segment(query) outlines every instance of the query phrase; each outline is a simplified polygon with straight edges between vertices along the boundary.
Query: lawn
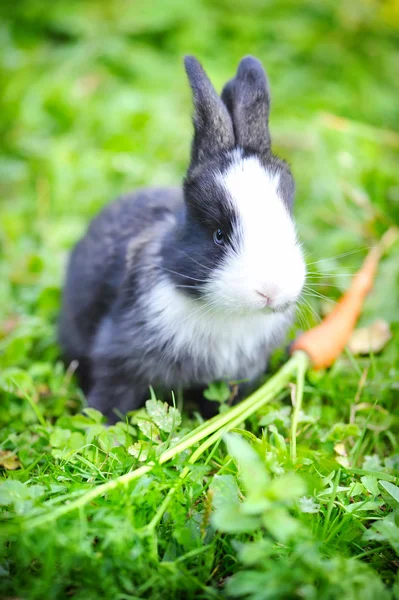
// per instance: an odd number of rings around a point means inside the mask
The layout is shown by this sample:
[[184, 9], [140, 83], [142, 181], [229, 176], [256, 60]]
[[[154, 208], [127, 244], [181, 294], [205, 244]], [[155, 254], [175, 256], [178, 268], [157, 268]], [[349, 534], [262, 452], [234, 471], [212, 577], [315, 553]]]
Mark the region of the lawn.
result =
[[[187, 398], [178, 397], [175, 410], [152, 398], [145, 407], [107, 428], [101, 414], [87, 406], [70, 368], [64, 368], [56, 341], [56, 324], [65, 265], [70, 249], [99, 208], [118, 195], [142, 185], [168, 185], [180, 182], [187, 166], [191, 131], [191, 98], [181, 59], [190, 52], [203, 62], [218, 91], [233, 74], [241, 57], [249, 53], [261, 58], [270, 78], [272, 98], [271, 127], [275, 151], [290, 162], [297, 182], [296, 218], [312, 276], [293, 332], [309, 328], [330, 310], [371, 246], [399, 220], [399, 14], [397, 0], [323, 0], [254, 0], [82, 1], [6, 0], [0, 5], [0, 198], [0, 597], [27, 599], [239, 598], [251, 600], [282, 599], [364, 600], [399, 599], [399, 243], [392, 245], [384, 257], [359, 325], [365, 327], [382, 318], [393, 335], [378, 354], [356, 355], [347, 350], [330, 369], [307, 372], [296, 434], [296, 457], [292, 452], [292, 387], [286, 386], [235, 427], [233, 432], [208, 444], [189, 436], [202, 425], [201, 415], [187, 411]], [[228, 389], [215, 383], [206, 393], [220, 404], [220, 415], [228, 414]], [[267, 378], [287, 361], [285, 348], [275, 354]], [[180, 443], [182, 452], [167, 450]]]

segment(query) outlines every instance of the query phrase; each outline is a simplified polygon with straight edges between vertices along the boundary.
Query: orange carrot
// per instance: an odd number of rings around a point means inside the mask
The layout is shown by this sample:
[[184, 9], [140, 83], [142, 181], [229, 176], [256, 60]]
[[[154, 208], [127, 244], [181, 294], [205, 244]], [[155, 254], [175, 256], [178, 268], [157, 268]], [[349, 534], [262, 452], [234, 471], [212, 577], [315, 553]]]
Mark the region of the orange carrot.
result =
[[363, 306], [364, 299], [372, 288], [379, 261], [386, 248], [398, 237], [398, 230], [394, 228], [386, 232], [379, 244], [371, 249], [358, 273], [354, 277], [348, 290], [339, 301], [332, 312], [328, 315], [322, 323], [299, 336], [292, 345], [291, 352], [301, 350], [307, 353], [311, 360], [314, 368], [318, 369], [330, 366], [342, 351], [349, 340]]

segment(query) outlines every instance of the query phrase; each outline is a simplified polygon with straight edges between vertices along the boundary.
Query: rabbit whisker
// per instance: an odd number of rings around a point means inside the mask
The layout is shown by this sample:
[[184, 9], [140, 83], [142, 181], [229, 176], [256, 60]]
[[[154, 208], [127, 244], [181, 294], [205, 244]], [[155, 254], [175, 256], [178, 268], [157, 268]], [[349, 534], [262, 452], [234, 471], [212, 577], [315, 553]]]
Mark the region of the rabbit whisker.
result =
[[304, 296], [301, 296], [301, 300], [311, 312], [314, 316], [317, 321], [317, 322], [321, 322], [321, 318], [312, 306]]
[[202, 283], [207, 283], [207, 280], [203, 279], [200, 279], [186, 275], [181, 273], [167, 268], [160, 265], [153, 265], [153, 266], [165, 271], [172, 273], [186, 279], [188, 279]]
[[202, 268], [211, 272], [213, 271], [213, 269], [207, 266], [202, 264], [196, 260], [189, 254], [183, 250], [179, 248], [179, 252], [181, 252], [184, 254], [191, 260], [196, 264]]
[[354, 254], [368, 250], [372, 247], [369, 246], [367, 247], [363, 247], [356, 250], [346, 252], [341, 254], [315, 261], [307, 264], [310, 265], [308, 266], [317, 264], [331, 260], [335, 260], [336, 259], [345, 257]]

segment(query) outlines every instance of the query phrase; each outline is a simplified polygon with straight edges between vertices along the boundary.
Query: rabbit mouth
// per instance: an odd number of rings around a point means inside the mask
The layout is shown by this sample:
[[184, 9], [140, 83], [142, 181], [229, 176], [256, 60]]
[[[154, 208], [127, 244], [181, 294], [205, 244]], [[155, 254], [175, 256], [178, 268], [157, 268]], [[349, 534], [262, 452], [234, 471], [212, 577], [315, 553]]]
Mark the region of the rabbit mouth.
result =
[[266, 309], [270, 309], [270, 312], [277, 313], [284, 313], [290, 310], [295, 306], [296, 302], [294, 301], [289, 301], [274, 307], [272, 306], [267, 306]]

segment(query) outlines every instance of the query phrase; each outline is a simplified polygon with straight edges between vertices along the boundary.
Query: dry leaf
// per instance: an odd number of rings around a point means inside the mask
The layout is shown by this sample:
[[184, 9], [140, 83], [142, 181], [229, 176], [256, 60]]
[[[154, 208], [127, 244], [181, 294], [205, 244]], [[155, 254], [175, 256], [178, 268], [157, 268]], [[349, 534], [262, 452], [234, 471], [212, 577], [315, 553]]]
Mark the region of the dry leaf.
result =
[[337, 455], [335, 459], [339, 464], [345, 468], [349, 468], [350, 467], [349, 458], [346, 456], [341, 456]]
[[335, 443], [334, 449], [337, 454], [341, 456], [347, 456], [347, 452], [344, 444], [342, 443], [337, 443], [336, 445]]
[[4, 321], [0, 323], [0, 338], [1, 338], [5, 337], [13, 332], [18, 326], [20, 322], [20, 317], [16, 315], [11, 315]]
[[377, 353], [381, 351], [392, 337], [392, 334], [388, 323], [382, 319], [378, 319], [371, 324], [370, 326], [356, 329], [353, 333], [349, 341], [348, 346], [349, 350], [354, 354], [362, 354]]
[[21, 467], [21, 464], [17, 456], [10, 451], [0, 451], [0, 466], [4, 467], [7, 470], [15, 470]]

